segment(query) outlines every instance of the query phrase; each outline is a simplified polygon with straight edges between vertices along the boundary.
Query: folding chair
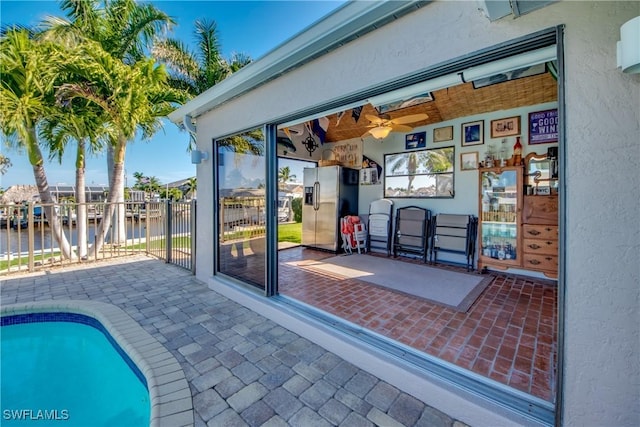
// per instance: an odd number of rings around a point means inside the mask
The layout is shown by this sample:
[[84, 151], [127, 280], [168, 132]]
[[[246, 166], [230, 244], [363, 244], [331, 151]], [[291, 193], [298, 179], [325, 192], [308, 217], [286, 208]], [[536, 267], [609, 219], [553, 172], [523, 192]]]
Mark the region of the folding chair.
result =
[[362, 252], [366, 252], [367, 248], [367, 241], [368, 235], [367, 230], [364, 223], [354, 223], [353, 241], [355, 241], [355, 246], [358, 250], [358, 254], [361, 254]]
[[352, 233], [349, 221], [348, 222], [348, 217], [340, 218], [340, 229], [342, 241], [342, 248], [345, 253], [352, 254]]

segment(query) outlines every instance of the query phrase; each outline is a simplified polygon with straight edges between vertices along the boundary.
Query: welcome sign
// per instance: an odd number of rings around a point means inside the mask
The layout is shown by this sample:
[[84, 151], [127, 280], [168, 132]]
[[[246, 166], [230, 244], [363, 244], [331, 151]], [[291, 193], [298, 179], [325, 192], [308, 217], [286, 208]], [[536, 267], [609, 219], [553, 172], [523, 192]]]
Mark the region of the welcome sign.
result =
[[557, 108], [543, 111], [529, 113], [529, 144], [553, 143], [558, 141], [558, 119]]

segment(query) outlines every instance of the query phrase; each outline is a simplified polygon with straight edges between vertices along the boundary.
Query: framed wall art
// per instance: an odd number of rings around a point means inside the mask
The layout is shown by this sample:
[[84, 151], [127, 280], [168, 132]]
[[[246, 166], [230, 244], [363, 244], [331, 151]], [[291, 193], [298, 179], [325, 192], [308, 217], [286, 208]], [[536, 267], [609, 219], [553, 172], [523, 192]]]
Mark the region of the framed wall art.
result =
[[474, 170], [478, 169], [479, 154], [476, 150], [475, 152], [468, 152], [460, 154], [461, 162], [461, 170], [463, 171]]
[[405, 149], [409, 150], [410, 149], [425, 148], [426, 144], [426, 132], [416, 132], [418, 133], [407, 134], [405, 138]]
[[558, 112], [556, 108], [547, 110], [529, 113], [529, 138], [528, 140], [530, 145], [535, 144], [554, 143], [558, 142]]
[[433, 142], [440, 142], [449, 141], [453, 139], [453, 126], [445, 126], [447, 127], [434, 128], [433, 133]]
[[462, 146], [466, 146], [481, 145], [484, 143], [484, 132], [483, 128], [484, 120], [479, 120], [481, 121], [470, 122], [462, 124], [462, 133], [461, 131], [462, 139]]
[[491, 138], [499, 138], [503, 137], [520, 135], [521, 131], [520, 122], [520, 115], [512, 117], [494, 120], [491, 121]]
[[454, 146], [434, 149], [411, 151], [384, 155], [384, 198], [454, 198], [454, 189], [455, 151]]

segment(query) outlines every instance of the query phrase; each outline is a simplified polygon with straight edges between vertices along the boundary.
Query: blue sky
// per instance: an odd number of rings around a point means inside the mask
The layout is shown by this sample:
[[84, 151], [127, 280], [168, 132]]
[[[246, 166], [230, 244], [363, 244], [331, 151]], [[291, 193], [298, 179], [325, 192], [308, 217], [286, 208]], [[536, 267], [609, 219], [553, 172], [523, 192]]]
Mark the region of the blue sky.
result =
[[[227, 58], [233, 52], [245, 53], [256, 60], [344, 3], [336, 1], [190, 1], [167, 0], [151, 2], [178, 21], [171, 36], [191, 44], [193, 40], [193, 22], [198, 18], [214, 19], [217, 23], [223, 53]], [[195, 165], [191, 164], [189, 155], [186, 150], [188, 139], [187, 133], [178, 131], [175, 125], [166, 120], [164, 129], [147, 142], [137, 141], [127, 147], [125, 167], [128, 185], [134, 185], [133, 172], [140, 172], [148, 176], [155, 176], [163, 183], [172, 182], [195, 175]], [[2, 25], [17, 23], [25, 25], [35, 25], [47, 15], [63, 16], [56, 1], [0, 0], [0, 21]], [[0, 187], [5, 189], [16, 184], [35, 184], [32, 169], [24, 153], [8, 147], [3, 137], [1, 150], [3, 154], [10, 158], [13, 165], [4, 176], [0, 176]], [[73, 184], [75, 175], [73, 154], [63, 157], [62, 165], [55, 160], [44, 165], [50, 185], [60, 183]], [[86, 170], [87, 184], [108, 184], [106, 160], [100, 155], [88, 157]]]

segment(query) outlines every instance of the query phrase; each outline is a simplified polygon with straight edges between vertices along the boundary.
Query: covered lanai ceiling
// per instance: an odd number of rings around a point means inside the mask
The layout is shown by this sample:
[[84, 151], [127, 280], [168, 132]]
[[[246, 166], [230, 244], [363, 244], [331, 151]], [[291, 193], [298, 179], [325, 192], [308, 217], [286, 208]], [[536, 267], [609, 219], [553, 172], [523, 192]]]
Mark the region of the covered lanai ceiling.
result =
[[[420, 122], [412, 123], [411, 127], [418, 127], [451, 120], [456, 118], [550, 102], [557, 101], [557, 82], [549, 72], [541, 74], [474, 89], [473, 83], [467, 83], [432, 92], [434, 100], [429, 102], [393, 111], [388, 113], [391, 119], [412, 114], [427, 113], [429, 118]], [[357, 123], [351, 116], [349, 111], [338, 123], [337, 113], [329, 116], [329, 124], [326, 135], [326, 142], [335, 142], [360, 137], [366, 132], [369, 121], [365, 118], [366, 114], [378, 115], [372, 104], [366, 104]]]

